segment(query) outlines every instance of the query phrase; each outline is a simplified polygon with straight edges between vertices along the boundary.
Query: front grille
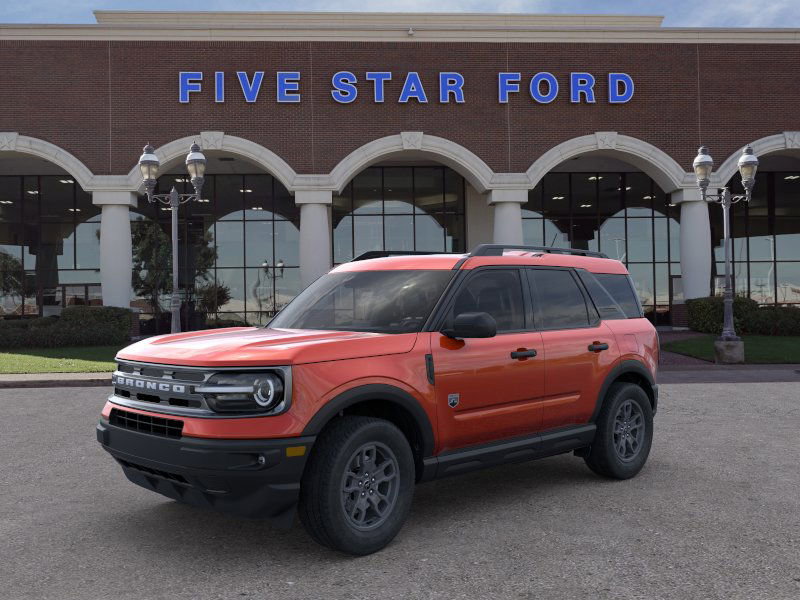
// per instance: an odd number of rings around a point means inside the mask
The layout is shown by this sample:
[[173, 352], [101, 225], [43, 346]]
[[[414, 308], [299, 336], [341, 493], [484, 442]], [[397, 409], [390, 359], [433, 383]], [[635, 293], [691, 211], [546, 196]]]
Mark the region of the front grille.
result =
[[187, 480], [182, 475], [168, 472], [157, 469], [155, 469], [134, 463], [121, 459], [117, 459], [122, 466], [150, 475], [156, 476], [176, 482], [186, 484]]
[[111, 425], [148, 434], [164, 437], [173, 438], [181, 438], [183, 426], [183, 421], [179, 420], [156, 417], [122, 410], [116, 408], [112, 408], [109, 421]]

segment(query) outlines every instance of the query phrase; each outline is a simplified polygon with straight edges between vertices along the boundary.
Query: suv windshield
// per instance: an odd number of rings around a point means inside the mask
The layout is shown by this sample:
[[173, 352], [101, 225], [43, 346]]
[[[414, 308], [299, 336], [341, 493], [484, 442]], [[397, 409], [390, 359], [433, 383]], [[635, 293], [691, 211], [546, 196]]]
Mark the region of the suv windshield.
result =
[[450, 270], [388, 270], [329, 273], [316, 281], [299, 295], [270, 322], [269, 328], [358, 331], [381, 333], [404, 333], [419, 332], [455, 272]]

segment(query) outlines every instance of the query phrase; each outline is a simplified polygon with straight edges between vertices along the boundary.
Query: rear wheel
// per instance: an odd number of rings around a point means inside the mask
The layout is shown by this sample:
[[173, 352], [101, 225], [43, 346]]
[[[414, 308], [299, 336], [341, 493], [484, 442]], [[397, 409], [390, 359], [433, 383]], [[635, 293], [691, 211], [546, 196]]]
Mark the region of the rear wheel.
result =
[[648, 395], [641, 387], [632, 383], [616, 383], [611, 386], [597, 420], [597, 432], [589, 452], [584, 459], [591, 470], [603, 476], [618, 479], [627, 479], [636, 475], [645, 464], [651, 447], [653, 434], [653, 422], [652, 409]]
[[403, 433], [390, 422], [372, 417], [346, 416], [334, 422], [321, 433], [302, 479], [299, 509], [300, 518], [310, 535], [318, 542], [333, 549], [350, 554], [365, 555], [381, 549], [393, 539], [403, 525], [410, 509], [414, 483], [414, 459], [409, 445]]

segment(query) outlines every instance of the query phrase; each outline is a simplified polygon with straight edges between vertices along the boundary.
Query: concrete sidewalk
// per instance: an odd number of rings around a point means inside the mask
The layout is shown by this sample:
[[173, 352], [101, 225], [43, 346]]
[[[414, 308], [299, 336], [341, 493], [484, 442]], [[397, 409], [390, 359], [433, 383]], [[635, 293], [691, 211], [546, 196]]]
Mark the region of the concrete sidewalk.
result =
[[30, 374], [0, 374], [0, 389], [29, 388], [72, 387], [111, 386], [111, 372], [96, 372], [94, 373], [52, 373]]
[[[658, 383], [749, 383], [772, 382], [800, 382], [800, 364], [742, 365], [718, 365], [702, 361], [697, 361], [702, 364], [661, 364], [659, 368]], [[56, 373], [34, 374], [8, 374], [0, 375], [0, 389], [31, 388], [111, 386], [111, 373]]]

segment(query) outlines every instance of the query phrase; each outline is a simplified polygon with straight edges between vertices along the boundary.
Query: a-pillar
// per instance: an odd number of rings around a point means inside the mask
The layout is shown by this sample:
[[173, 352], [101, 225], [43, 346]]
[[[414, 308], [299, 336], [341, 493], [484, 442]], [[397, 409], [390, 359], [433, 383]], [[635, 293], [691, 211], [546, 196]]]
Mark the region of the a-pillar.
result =
[[494, 218], [493, 243], [500, 244], [521, 245], [523, 241], [523, 233], [521, 207], [528, 199], [528, 189], [496, 189], [490, 191], [488, 197], [488, 204], [494, 208]]
[[137, 195], [128, 191], [93, 191], [93, 204], [101, 206], [100, 257], [101, 285], [103, 305], [129, 308], [132, 295], [131, 279], [132, 275], [132, 245], [129, 208], [137, 206]]
[[332, 190], [297, 190], [295, 194], [295, 203], [300, 206], [300, 269], [301, 281], [304, 288], [321, 276], [329, 271], [331, 267], [331, 239], [330, 208], [332, 201]]
[[708, 204], [701, 199], [700, 189], [695, 188], [687, 188], [672, 192], [670, 202], [681, 205], [680, 234], [681, 275], [684, 299], [688, 299], [706, 297], [710, 295], [711, 261], [711, 237]]

